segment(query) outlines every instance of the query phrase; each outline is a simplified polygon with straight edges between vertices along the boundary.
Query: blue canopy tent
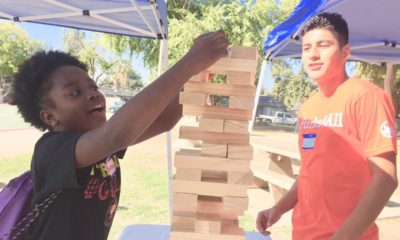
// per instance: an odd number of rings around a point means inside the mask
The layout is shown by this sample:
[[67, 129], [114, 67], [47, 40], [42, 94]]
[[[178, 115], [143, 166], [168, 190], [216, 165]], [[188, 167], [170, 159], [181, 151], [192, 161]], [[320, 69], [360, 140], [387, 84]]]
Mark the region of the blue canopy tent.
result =
[[399, 14], [400, 2], [391, 0], [302, 0], [289, 18], [270, 32], [266, 39], [264, 48], [267, 60], [292, 57], [300, 57], [301, 51], [300, 35], [302, 27], [307, 20], [320, 13], [327, 11], [336, 12], [342, 15], [348, 23], [350, 35], [349, 41], [351, 46], [351, 60], [359, 60], [371, 63], [379, 64], [383, 63], [390, 64], [396, 64], [400, 63], [400, 31], [397, 30], [400, 25], [400, 19]]
[[[158, 71], [158, 76], [168, 68], [168, 52], [167, 45], [168, 31], [167, 10], [165, 0], [71, 0], [0, 0], [0, 18], [17, 22], [28, 22], [58, 26], [108, 33], [124, 35], [135, 37], [156, 39], [160, 39], [160, 51]], [[168, 131], [167, 136], [168, 145], [167, 150], [169, 179], [172, 178], [171, 142], [170, 134]]]
[[[279, 59], [290, 58], [301, 58], [301, 31], [304, 23], [312, 17], [322, 12], [336, 12], [342, 15], [348, 23], [349, 29], [349, 43], [351, 47], [351, 56], [350, 60], [366, 62], [379, 65], [384, 64], [389, 66], [387, 76], [390, 74], [393, 82], [394, 77], [392, 65], [400, 64], [400, 32], [397, 27], [400, 26], [400, 1], [394, 0], [302, 0], [288, 18], [269, 33], [265, 41], [264, 49], [265, 53], [265, 58], [263, 62], [260, 79], [265, 79], [265, 74], [267, 62]], [[259, 84], [257, 94], [261, 89], [261, 84]], [[392, 72], [389, 73], [390, 68]]]

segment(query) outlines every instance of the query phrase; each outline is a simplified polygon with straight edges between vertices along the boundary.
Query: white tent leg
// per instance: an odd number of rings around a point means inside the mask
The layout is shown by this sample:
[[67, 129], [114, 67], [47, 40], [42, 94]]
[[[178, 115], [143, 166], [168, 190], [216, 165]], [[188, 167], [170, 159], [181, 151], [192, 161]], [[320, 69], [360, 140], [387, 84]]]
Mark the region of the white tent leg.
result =
[[263, 82], [265, 78], [267, 65], [267, 60], [264, 58], [260, 72], [259, 78], [258, 79], [258, 83], [257, 85], [255, 98], [254, 103], [253, 111], [252, 115], [252, 119], [249, 125], [249, 132], [251, 132], [252, 131], [255, 119], [255, 117], [257, 110], [259, 100], [263, 83]]
[[[172, 173], [172, 157], [171, 138], [171, 134], [169, 130], [166, 134], [167, 146], [167, 150], [168, 172], [168, 185], [169, 197], [170, 221], [172, 221], [172, 191], [171, 187]], [[168, 42], [165, 38], [160, 41], [160, 51], [159, 58], [158, 73], [158, 77], [162, 75], [168, 68]]]

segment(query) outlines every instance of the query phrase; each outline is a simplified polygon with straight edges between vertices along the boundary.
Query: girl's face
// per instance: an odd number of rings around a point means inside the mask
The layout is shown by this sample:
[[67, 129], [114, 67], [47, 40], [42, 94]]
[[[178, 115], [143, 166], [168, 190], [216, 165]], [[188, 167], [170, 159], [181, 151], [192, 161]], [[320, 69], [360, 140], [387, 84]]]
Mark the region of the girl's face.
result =
[[48, 94], [48, 96], [53, 104], [52, 104], [43, 108], [40, 114], [43, 121], [50, 126], [53, 131], [59, 131], [64, 132], [68, 131], [83, 132], [99, 127], [106, 122], [105, 105], [105, 97], [98, 90], [98, 88], [94, 81], [90, 78], [85, 70], [75, 66], [64, 66], [59, 68], [50, 75], [49, 80], [52, 86]]

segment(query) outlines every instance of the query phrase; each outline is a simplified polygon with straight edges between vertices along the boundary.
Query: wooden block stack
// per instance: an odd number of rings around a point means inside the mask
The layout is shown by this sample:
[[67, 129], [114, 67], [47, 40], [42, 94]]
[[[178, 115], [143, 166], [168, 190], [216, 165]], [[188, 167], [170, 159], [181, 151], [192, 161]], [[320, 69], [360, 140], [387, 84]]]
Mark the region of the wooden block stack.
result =
[[[176, 174], [172, 182], [173, 200], [173, 215], [170, 238], [172, 240], [245, 240], [244, 231], [238, 226], [238, 216], [242, 215], [248, 206], [247, 187], [252, 184], [253, 176], [250, 170], [250, 162], [252, 158], [253, 150], [249, 142], [249, 135], [248, 126], [251, 119], [256, 89], [255, 84], [255, 76], [257, 65], [257, 48], [233, 47], [230, 56], [222, 59], [205, 71], [191, 78], [184, 86], [184, 90], [180, 95], [180, 102], [183, 106], [183, 115], [199, 116], [199, 127], [185, 126], [180, 127], [180, 138], [203, 141], [201, 149], [196, 150], [182, 149], [176, 153], [174, 163]], [[210, 105], [210, 96], [229, 98], [228, 106], [224, 107]], [[212, 83], [209, 78], [214, 75], [221, 75], [226, 76], [226, 84]]]

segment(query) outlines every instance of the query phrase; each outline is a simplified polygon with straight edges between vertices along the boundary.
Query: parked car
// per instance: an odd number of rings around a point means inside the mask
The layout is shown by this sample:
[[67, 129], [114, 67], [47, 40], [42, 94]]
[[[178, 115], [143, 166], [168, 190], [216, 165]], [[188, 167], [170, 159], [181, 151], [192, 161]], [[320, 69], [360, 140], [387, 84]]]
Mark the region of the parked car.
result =
[[278, 124], [287, 125], [291, 125], [296, 126], [297, 124], [297, 118], [292, 116], [293, 115], [289, 112], [277, 112], [273, 115], [259, 115], [257, 118], [258, 122], [261, 122], [266, 124], [267, 125]]
[[113, 113], [115, 112], [127, 102], [121, 101], [119, 101], [114, 103], [109, 107], [109, 112]]

